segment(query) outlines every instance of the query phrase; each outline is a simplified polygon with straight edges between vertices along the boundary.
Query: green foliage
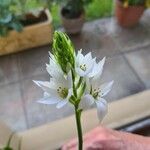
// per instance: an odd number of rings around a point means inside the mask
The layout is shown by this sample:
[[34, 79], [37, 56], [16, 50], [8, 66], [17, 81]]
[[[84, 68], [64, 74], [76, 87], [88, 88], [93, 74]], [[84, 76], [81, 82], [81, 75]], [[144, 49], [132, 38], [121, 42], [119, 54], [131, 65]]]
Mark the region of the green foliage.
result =
[[21, 31], [23, 27], [20, 21], [20, 18], [21, 16], [15, 14], [17, 13], [15, 9], [14, 8], [18, 5], [15, 0], [0, 0], [0, 36], [6, 36], [9, 30], [14, 29], [19, 32]]
[[56, 4], [58, 5], [62, 5], [65, 11], [66, 13], [67, 11], [66, 17], [71, 18], [73, 18], [79, 16], [81, 13], [82, 12], [84, 11], [84, 7], [90, 3], [94, 1], [92, 0], [61, 0], [63, 1], [57, 0], [37, 0], [37, 2], [41, 3], [41, 4], [50, 9], [52, 9], [52, 6]]
[[123, 3], [128, 2], [129, 5], [131, 6], [140, 5], [144, 5], [146, 2], [146, 0], [127, 0], [129, 1], [125, 0], [121, 0]]
[[64, 9], [66, 12], [66, 17], [71, 18], [75, 18], [81, 14], [84, 10], [85, 6], [92, 2], [94, 0], [64, 0], [65, 6], [64, 4]]
[[104, 17], [108, 17], [112, 15], [113, 15], [114, 4], [113, 6], [114, 1], [112, 0], [94, 0], [90, 5], [86, 6], [85, 10], [86, 12], [86, 16], [87, 20], [91, 20]]
[[[112, 0], [92, 0], [92, 2], [90, 3], [87, 4], [89, 5], [84, 5], [85, 12], [86, 16], [86, 20], [90, 21], [98, 18], [108, 17], [112, 15], [113, 15], [114, 3], [113, 5], [114, 1]], [[59, 27], [61, 23], [59, 15], [60, 5], [59, 6], [56, 2], [56, 4], [52, 6], [51, 11], [53, 18], [53, 22], [55, 27]]]
[[7, 143], [5, 147], [2, 149], [0, 150], [13, 150], [10, 146], [11, 141], [15, 133], [12, 133], [9, 138]]
[[57, 62], [60, 66], [62, 68], [63, 72], [67, 74], [70, 70], [72, 68], [74, 68], [75, 63], [74, 56], [74, 52], [75, 54], [74, 48], [71, 41], [68, 36], [64, 33], [56, 31], [55, 30], [53, 41], [53, 53], [55, 58]]

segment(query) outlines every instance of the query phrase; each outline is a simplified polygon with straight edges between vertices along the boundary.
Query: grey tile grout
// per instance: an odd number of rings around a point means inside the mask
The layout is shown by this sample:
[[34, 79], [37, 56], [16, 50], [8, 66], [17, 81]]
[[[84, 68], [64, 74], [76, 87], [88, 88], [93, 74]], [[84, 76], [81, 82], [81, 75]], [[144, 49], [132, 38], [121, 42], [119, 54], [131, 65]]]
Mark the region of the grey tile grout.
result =
[[138, 80], [142, 85], [144, 88], [145, 91], [147, 88], [145, 84], [140, 77], [136, 71], [132, 66], [124, 54], [123, 55], [124, 59], [129, 67], [132, 71]]
[[[128, 52], [124, 52], [120, 50], [121, 48], [120, 44], [117, 42], [117, 39], [116, 41], [114, 37], [114, 41], [116, 42], [116, 45], [121, 53], [122, 53], [122, 55], [126, 63], [129, 67], [135, 76], [142, 85], [143, 85], [145, 91], [145, 89], [147, 89], [145, 84], [141, 79], [134, 68], [132, 67], [130, 63], [125, 56], [125, 54], [129, 53]], [[113, 38], [113, 37], [112, 36], [112, 38]], [[148, 45], [147, 44], [147, 46], [148, 46]], [[138, 50], [137, 49], [137, 51], [138, 51]], [[131, 51], [130, 50], [130, 52], [131, 52]], [[133, 52], [133, 51], [132, 50], [132, 52]]]
[[27, 111], [25, 105], [25, 101], [23, 95], [23, 91], [21, 82], [20, 71], [20, 66], [21, 68], [18, 58], [19, 60], [18, 54], [16, 57], [16, 64], [18, 69], [19, 77], [18, 75], [19, 79], [20, 83], [19, 81], [18, 83], [20, 87], [21, 99], [23, 106], [22, 106], [24, 111], [24, 115], [26, 123], [26, 126], [28, 130], [29, 128], [29, 123], [27, 115]]

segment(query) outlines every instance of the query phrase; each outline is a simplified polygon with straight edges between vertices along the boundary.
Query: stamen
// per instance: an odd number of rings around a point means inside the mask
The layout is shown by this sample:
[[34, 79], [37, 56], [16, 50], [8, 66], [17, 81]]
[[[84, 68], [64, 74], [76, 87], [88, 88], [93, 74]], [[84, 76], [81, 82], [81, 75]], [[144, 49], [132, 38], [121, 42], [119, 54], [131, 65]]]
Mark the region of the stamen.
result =
[[57, 90], [58, 95], [62, 98], [63, 98], [63, 99], [67, 97], [68, 93], [68, 89], [66, 88], [59, 87]]
[[86, 64], [82, 64], [84, 65], [80, 65], [80, 69], [84, 71], [86, 71], [87, 67], [86, 69]]

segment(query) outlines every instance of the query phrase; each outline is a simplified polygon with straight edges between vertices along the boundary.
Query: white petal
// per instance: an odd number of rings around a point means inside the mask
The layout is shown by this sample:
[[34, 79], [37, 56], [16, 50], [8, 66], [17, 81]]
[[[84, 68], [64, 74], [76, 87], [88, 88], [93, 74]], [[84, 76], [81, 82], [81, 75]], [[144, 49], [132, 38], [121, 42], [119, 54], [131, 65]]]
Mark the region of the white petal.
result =
[[48, 97], [47, 98], [43, 98], [37, 101], [39, 103], [45, 104], [49, 105], [58, 103], [60, 100], [61, 99], [57, 98], [51, 97], [53, 98]]
[[90, 51], [89, 54], [88, 52], [85, 56], [85, 61], [87, 61], [92, 60], [92, 56]]
[[97, 114], [100, 121], [102, 121], [102, 120], [107, 113], [108, 109], [107, 107], [107, 103], [106, 100], [101, 98], [101, 99], [96, 101], [97, 110]]
[[106, 59], [105, 56], [97, 65], [96, 61], [95, 61], [92, 71], [88, 76], [90, 77], [94, 77], [95, 76], [100, 77], [102, 73], [104, 64]]
[[44, 97], [45, 98], [50, 97], [50, 94], [46, 92], [45, 91], [43, 95]]
[[88, 94], [82, 97], [84, 98], [81, 99], [80, 106], [81, 109], [86, 109], [90, 107], [92, 105], [93, 105], [95, 100], [94, 99], [92, 95]]
[[55, 59], [54, 55], [50, 52], [49, 51], [49, 55], [51, 59], [55, 60]]
[[50, 64], [46, 64], [46, 69], [47, 71], [50, 75], [58, 80], [59, 79], [63, 76], [63, 73], [61, 69], [55, 61], [50, 58]]
[[81, 62], [82, 64], [82, 62], [84, 58], [83, 54], [81, 52], [83, 51], [81, 50], [79, 51], [78, 51], [77, 55], [75, 61], [76, 59], [76, 63], [77, 67]]
[[82, 77], [86, 76], [88, 72], [83, 71], [81, 68], [75, 68], [76, 71], [78, 75]]
[[46, 92], [52, 96], [54, 97], [57, 96], [57, 90], [56, 92], [57, 87], [60, 87], [56, 85], [58, 84], [53, 83], [55, 82], [49, 81], [51, 82], [43, 81], [32, 81], [35, 83], [40, 87]]
[[114, 81], [110, 81], [112, 82], [106, 83], [100, 86], [101, 95], [102, 97], [106, 95], [111, 91]]
[[46, 81], [37, 81], [33, 80], [33, 82], [43, 89], [45, 92], [46, 90], [46, 89], [50, 87], [50, 82]]
[[68, 102], [67, 100], [61, 100], [56, 106], [56, 108], [60, 109], [61, 108], [65, 106]]
[[69, 99], [73, 93], [73, 89], [72, 88], [68, 90], [68, 94], [66, 99], [69, 100]]

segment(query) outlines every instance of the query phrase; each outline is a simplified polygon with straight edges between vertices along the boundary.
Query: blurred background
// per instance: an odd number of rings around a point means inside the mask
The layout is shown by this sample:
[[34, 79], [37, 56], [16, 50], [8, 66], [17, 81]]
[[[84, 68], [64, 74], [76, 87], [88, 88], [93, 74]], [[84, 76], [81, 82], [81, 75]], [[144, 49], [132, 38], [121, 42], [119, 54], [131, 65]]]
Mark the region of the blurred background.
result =
[[139, 1], [131, 0], [127, 2], [124, 0], [0, 0], [0, 120], [3, 121], [16, 131], [21, 131], [57, 120], [70, 115], [73, 114], [73, 110], [67, 107], [59, 110], [52, 106], [45, 106], [35, 102], [43, 96], [43, 91], [34, 84], [31, 80], [49, 80], [50, 77], [46, 71], [46, 63], [49, 63], [48, 52], [51, 51], [51, 47], [54, 29], [66, 32], [72, 40], [76, 50], [82, 49], [85, 54], [91, 51], [99, 60], [106, 56], [107, 60], [105, 66], [102, 79], [102, 83], [107, 81], [114, 80], [115, 82], [113, 90], [108, 96], [109, 101], [114, 101], [140, 92], [150, 88], [150, 11], [148, 8], [149, 4], [148, 0]]

